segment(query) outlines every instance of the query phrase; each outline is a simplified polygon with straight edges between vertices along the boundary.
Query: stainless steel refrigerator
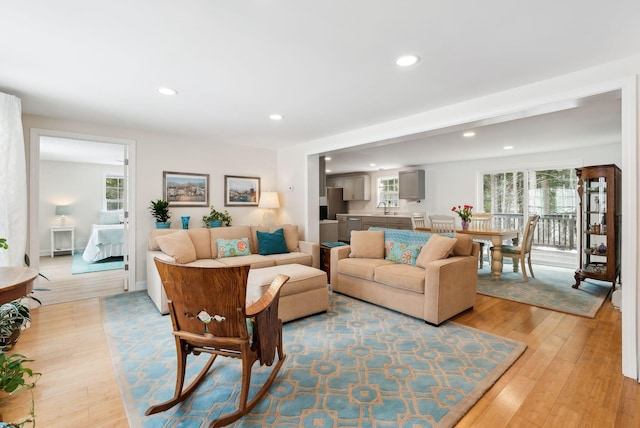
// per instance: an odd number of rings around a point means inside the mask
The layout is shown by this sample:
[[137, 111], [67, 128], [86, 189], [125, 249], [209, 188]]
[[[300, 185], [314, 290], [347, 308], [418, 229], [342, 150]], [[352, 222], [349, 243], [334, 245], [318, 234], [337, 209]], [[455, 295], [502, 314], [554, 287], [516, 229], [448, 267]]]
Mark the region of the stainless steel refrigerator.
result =
[[347, 202], [343, 200], [343, 188], [327, 187], [326, 190], [326, 219], [331, 220], [336, 220], [336, 214], [348, 213]]

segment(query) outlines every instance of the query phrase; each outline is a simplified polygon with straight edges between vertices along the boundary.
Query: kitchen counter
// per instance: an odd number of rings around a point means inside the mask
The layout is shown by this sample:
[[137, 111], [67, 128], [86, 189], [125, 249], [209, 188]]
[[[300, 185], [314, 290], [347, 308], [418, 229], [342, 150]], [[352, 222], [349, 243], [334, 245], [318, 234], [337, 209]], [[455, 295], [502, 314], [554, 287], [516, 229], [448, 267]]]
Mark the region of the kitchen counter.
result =
[[393, 228], [391, 229], [413, 230], [412, 216], [408, 213], [387, 214], [373, 213], [365, 213], [359, 213], [337, 214], [338, 222], [338, 239], [347, 243], [350, 239], [351, 231], [356, 230], [367, 230], [372, 227]]

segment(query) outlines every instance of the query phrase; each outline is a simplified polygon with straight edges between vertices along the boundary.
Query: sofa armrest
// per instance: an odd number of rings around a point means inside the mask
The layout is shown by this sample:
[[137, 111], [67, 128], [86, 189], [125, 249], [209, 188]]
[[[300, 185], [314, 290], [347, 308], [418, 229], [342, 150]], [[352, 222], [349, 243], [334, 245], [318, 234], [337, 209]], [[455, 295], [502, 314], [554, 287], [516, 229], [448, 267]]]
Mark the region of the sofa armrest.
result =
[[147, 291], [149, 296], [160, 312], [162, 314], [166, 314], [170, 311], [168, 309], [167, 298], [160, 277], [154, 262], [154, 257], [170, 263], [175, 263], [175, 259], [172, 257], [160, 251], [147, 251], [146, 260], [147, 282]]
[[437, 325], [457, 314], [472, 307], [475, 303], [478, 276], [477, 269], [477, 258], [473, 256], [457, 256], [428, 263], [425, 268], [425, 321]]
[[312, 258], [312, 267], [318, 269], [320, 266], [320, 247], [318, 243], [307, 241], [299, 241], [299, 247], [300, 251], [307, 254], [311, 254]]
[[334, 247], [330, 249], [330, 266], [332, 267], [330, 270], [330, 284], [336, 284], [338, 275], [338, 261], [341, 259], [348, 258], [351, 252], [350, 245]]

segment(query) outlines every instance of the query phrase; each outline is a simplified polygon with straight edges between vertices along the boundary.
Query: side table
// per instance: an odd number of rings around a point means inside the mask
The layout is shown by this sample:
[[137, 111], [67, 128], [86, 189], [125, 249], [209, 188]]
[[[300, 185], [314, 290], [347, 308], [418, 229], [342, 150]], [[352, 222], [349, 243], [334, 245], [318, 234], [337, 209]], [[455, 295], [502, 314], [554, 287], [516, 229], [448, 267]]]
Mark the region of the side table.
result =
[[331, 248], [327, 246], [320, 244], [320, 269], [326, 272], [327, 276], [327, 282], [329, 283], [331, 276]]
[[[70, 251], [72, 256], [74, 255], [75, 247], [75, 226], [55, 226], [50, 228], [50, 240], [51, 238], [50, 247], [50, 254], [53, 259], [54, 253], [64, 251]], [[70, 233], [70, 245], [67, 247], [56, 247], [56, 233]]]

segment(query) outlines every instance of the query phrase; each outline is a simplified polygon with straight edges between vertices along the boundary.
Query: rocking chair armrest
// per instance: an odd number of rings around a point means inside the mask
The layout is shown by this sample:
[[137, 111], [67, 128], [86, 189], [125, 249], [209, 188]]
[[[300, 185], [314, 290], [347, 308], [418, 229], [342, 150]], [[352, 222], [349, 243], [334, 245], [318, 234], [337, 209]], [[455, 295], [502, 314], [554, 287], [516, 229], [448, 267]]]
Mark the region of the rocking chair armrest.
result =
[[261, 298], [246, 308], [246, 315], [249, 317], [253, 317], [266, 309], [272, 304], [274, 299], [279, 293], [280, 289], [290, 278], [289, 276], [278, 274], [264, 294], [261, 297]]

